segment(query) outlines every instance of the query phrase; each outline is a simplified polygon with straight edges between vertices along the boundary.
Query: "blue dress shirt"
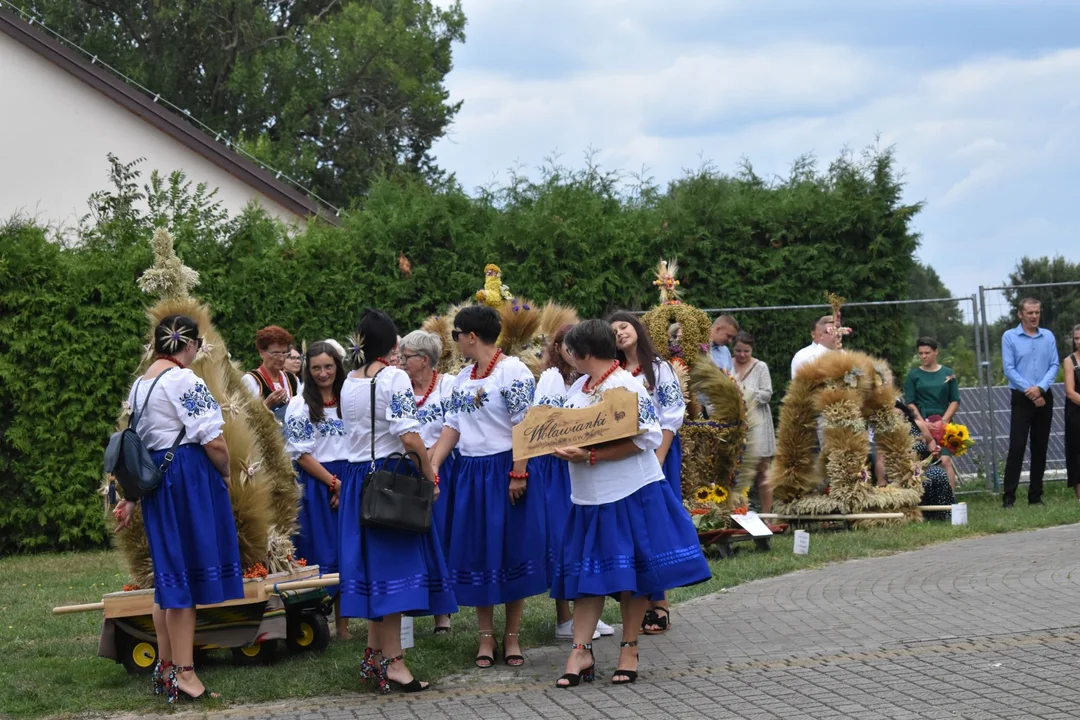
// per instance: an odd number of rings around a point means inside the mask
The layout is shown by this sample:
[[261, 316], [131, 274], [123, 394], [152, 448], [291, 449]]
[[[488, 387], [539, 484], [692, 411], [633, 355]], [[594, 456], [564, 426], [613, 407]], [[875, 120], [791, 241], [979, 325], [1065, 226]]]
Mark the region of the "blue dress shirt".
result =
[[710, 356], [715, 365], [729, 373], [733, 372], [733, 362], [730, 350], [726, 345], [719, 345], [711, 344], [710, 352]]
[[1002, 337], [1002, 354], [1003, 368], [1010, 388], [1023, 392], [1035, 384], [1046, 392], [1057, 377], [1060, 362], [1055, 338], [1052, 332], [1043, 328], [1038, 328], [1034, 336], [1028, 335], [1021, 325], [1005, 332]]

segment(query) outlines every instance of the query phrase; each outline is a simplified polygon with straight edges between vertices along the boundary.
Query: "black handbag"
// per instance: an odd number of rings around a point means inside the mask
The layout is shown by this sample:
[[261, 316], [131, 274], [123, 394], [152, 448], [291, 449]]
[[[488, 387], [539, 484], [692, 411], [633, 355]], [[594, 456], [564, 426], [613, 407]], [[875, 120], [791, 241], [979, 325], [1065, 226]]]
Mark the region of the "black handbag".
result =
[[160, 466], [154, 463], [151, 454], [136, 431], [138, 423], [159, 380], [174, 368], [168, 368], [156, 377], [147, 395], [142, 414], [138, 411], [137, 394], [133, 397], [133, 406], [128, 428], [114, 433], [111, 437], [105, 453], [104, 468], [105, 472], [115, 477], [123, 490], [125, 499], [134, 501], [157, 489], [174, 457], [175, 452], [185, 435], [186, 429], [182, 428], [172, 447], [166, 454]]
[[[413, 469], [420, 467], [420, 459], [412, 452], [391, 454], [381, 470], [375, 470], [375, 380], [377, 374], [371, 380], [371, 445], [372, 471], [365, 477], [361, 494], [361, 506], [360, 521], [362, 525], [397, 529], [419, 533], [427, 533], [431, 529], [435, 484], [416, 474]], [[409, 455], [416, 458], [415, 466], [409, 459]]]

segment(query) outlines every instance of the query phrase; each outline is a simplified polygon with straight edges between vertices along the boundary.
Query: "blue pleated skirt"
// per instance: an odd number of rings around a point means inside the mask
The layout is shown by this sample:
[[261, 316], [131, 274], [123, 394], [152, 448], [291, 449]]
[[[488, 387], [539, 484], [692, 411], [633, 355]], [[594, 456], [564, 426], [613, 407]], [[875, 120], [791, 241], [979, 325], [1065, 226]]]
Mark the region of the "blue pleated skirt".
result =
[[549, 586], [552, 582], [555, 568], [560, 554], [566, 525], [573, 506], [571, 499], [571, 488], [568, 462], [553, 455], [545, 455], [529, 460], [530, 482], [533, 488], [542, 489], [545, 502], [545, 513], [547, 540], [547, 579]]
[[682, 447], [681, 438], [678, 432], [675, 432], [671, 445], [663, 463], [662, 468], [665, 478], [677, 499], [682, 500], [681, 474], [682, 464]]
[[689, 516], [671, 491], [661, 481], [648, 484], [622, 500], [600, 505], [574, 505], [569, 518], [551, 591], [552, 598], [569, 600], [590, 596], [618, 595], [629, 590], [634, 596], [656, 596], [672, 588], [696, 584], [710, 579], [711, 573]]
[[524, 496], [511, 506], [509, 498], [509, 473], [513, 467], [512, 451], [478, 457], [460, 456], [453, 477], [452, 534], [447, 560], [452, 574], [454, 593], [462, 606], [485, 607], [509, 602], [544, 593], [548, 587], [544, 494], [542, 488], [528, 485]]
[[440, 482], [439, 489], [440, 493], [433, 507], [433, 524], [440, 538], [441, 547], [445, 555], [450, 545], [453, 517], [449, 509], [453, 501], [453, 476], [459, 454], [455, 449], [443, 462], [439, 470]]
[[[344, 475], [339, 475], [342, 485], [339, 508], [339, 552], [338, 557], [340, 580], [341, 616], [377, 620], [395, 613], [414, 615], [450, 614], [458, 610], [435, 524], [428, 533], [422, 534], [401, 530], [360, 525], [362, 486], [373, 464], [367, 463], [348, 463]], [[386, 460], [376, 460], [375, 465], [381, 468]]]
[[[142, 498], [141, 507], [153, 568], [156, 605], [165, 609], [177, 609], [217, 603], [244, 597], [243, 579], [237, 535], [228, 489], [201, 445], [186, 444], [179, 447], [159, 487]], [[152, 453], [155, 464], [163, 463], [167, 450]]]
[[[292, 538], [295, 549], [295, 557], [305, 559], [309, 565], [318, 565], [322, 574], [338, 572], [338, 511], [329, 507], [330, 491], [324, 483], [298, 467], [298, 482], [303, 489], [298, 518], [299, 532]], [[341, 480], [345, 473], [348, 463], [343, 460], [321, 463], [327, 471]]]

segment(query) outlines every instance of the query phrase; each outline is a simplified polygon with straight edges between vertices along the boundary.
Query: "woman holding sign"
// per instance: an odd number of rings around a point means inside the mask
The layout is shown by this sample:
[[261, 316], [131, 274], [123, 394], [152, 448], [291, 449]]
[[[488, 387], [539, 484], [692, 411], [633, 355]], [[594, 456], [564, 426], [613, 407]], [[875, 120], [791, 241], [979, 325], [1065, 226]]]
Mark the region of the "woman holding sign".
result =
[[[560, 551], [566, 523], [571, 511], [569, 467], [565, 460], [549, 454], [533, 458], [529, 461], [529, 471], [535, 487], [544, 493], [547, 536], [548, 568], [548, 581], [550, 585], [556, 561]], [[564, 407], [568, 391], [578, 376], [565, 347], [565, 337], [574, 325], [568, 324], [558, 330], [545, 350], [545, 368], [538, 381], [533, 404], [541, 406]], [[569, 602], [556, 599], [556, 618], [555, 637], [561, 639], [573, 639], [573, 622]], [[600, 620], [592, 639], [615, 634], [614, 629]]]
[[495, 344], [501, 332], [501, 317], [493, 308], [481, 305], [465, 307], [456, 314], [452, 335], [463, 356], [474, 362], [457, 375], [441, 436], [430, 452], [434, 467], [442, 465], [455, 447], [460, 453], [451, 478], [452, 506], [447, 511], [454, 524], [446, 554], [458, 603], [477, 608], [479, 643], [475, 664], [482, 669], [493, 666], [497, 654], [493, 625], [493, 605], [505, 603], [504, 663], [517, 668], [526, 661], [520, 649], [519, 635], [524, 599], [548, 589], [543, 491], [531, 491], [526, 460], [513, 461], [513, 427], [522, 421], [534, 398], [535, 379], [521, 360], [504, 355]]
[[591, 636], [608, 594], [620, 599], [624, 632], [619, 663], [611, 681], [617, 685], [635, 682], [638, 669], [637, 642], [649, 595], [658, 595], [671, 588], [703, 582], [711, 577], [692, 523], [676, 496], [664, 486], [664, 476], [655, 450], [663, 443], [660, 422], [650, 394], [617, 360], [616, 333], [608, 323], [592, 319], [575, 326], [566, 337], [566, 346], [580, 377], [570, 389], [565, 408], [584, 408], [598, 403], [606, 391], [621, 387], [638, 395], [638, 435], [586, 448], [561, 448], [555, 454], [569, 462], [572, 507], [550, 593], [555, 599], [574, 600], [574, 642], [564, 675], [556, 682], [557, 687], [572, 687], [595, 678]]

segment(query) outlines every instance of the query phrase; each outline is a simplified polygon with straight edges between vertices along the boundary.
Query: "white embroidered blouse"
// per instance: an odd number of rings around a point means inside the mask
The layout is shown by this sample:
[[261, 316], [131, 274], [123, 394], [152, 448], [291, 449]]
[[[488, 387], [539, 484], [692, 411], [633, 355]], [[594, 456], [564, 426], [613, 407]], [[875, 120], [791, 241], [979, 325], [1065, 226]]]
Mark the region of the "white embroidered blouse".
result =
[[[400, 436], [408, 432], [421, 432], [421, 427], [417, 415], [416, 403], [410, 380], [405, 372], [395, 367], [387, 367], [378, 373], [375, 379], [375, 459], [385, 458], [391, 454], [405, 452]], [[348, 462], [368, 462], [372, 461], [371, 450], [371, 379], [349, 377], [345, 380], [341, 393], [340, 403], [348, 440]]]
[[654, 374], [656, 378], [656, 387], [648, 388], [647, 380], [643, 372], [635, 377], [641, 385], [651, 392], [651, 397], [659, 419], [661, 429], [677, 433], [683, 424], [686, 412], [686, 406], [681, 386], [672, 366], [667, 362], [656, 360], [654, 364]]
[[151, 396], [149, 391], [157, 378], [136, 380], [129, 393], [127, 404], [138, 411], [139, 418], [136, 430], [146, 447], [153, 451], [171, 449], [182, 427], [186, 432], [181, 444], [205, 444], [220, 436], [224, 423], [221, 409], [204, 382], [191, 369], [175, 368], [161, 375]]
[[456, 376], [449, 374], [440, 374], [435, 387], [425, 403], [417, 408], [417, 416], [421, 426], [421, 437], [426, 447], [430, 448], [436, 443], [444, 425], [445, 417], [450, 405]]
[[569, 390], [565, 408], [584, 408], [598, 402], [605, 391], [620, 387], [633, 391], [638, 394], [638, 418], [639, 434], [631, 439], [642, 452], [616, 461], [598, 461], [595, 466], [584, 463], [569, 463], [572, 503], [582, 505], [594, 505], [610, 503], [625, 498], [648, 484], [662, 480], [664, 476], [655, 452], [662, 442], [662, 429], [651, 396], [640, 381], [625, 370], [618, 370], [588, 395], [582, 390], [587, 377], [579, 378]]
[[302, 396], [296, 396], [289, 402], [285, 415], [285, 439], [286, 451], [294, 461], [302, 455], [309, 454], [319, 463], [324, 463], [348, 459], [349, 443], [343, 418], [338, 418], [338, 408], [324, 408], [324, 419], [316, 423], [312, 422], [309, 407]]
[[561, 373], [555, 368], [548, 368], [542, 372], [536, 386], [533, 405], [545, 405], [555, 407], [564, 407], [569, 387], [566, 384]]
[[491, 455], [512, 450], [512, 427], [523, 420], [526, 412], [532, 404], [535, 391], [535, 381], [529, 369], [517, 357], [505, 357], [496, 366], [489, 377], [475, 380], [470, 378], [473, 365], [465, 368], [455, 378], [450, 402], [444, 424], [461, 433], [457, 448], [463, 456], [477, 457]]

